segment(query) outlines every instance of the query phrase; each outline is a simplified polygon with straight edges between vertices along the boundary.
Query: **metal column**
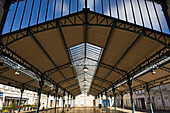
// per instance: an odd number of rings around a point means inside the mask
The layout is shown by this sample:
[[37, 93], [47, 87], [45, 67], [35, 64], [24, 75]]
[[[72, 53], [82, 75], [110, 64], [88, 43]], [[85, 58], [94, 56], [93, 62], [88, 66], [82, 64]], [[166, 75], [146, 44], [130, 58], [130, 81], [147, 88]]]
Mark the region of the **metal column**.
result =
[[146, 83], [146, 90], [148, 93], [148, 98], [150, 106], [151, 112], [152, 113], [154, 113], [153, 108], [153, 107], [150, 96], [150, 90], [149, 85], [150, 84]]
[[24, 84], [21, 89], [21, 95], [19, 103], [18, 113], [19, 113], [21, 108], [20, 109], [21, 103], [21, 102], [24, 90]]
[[73, 99], [72, 101], [73, 97], [71, 94], [70, 101], [70, 111], [72, 108], [72, 103]]
[[38, 103], [36, 111], [36, 113], [39, 113], [40, 104], [41, 94], [42, 88], [44, 84], [44, 82], [42, 78], [41, 77], [41, 81], [39, 83], [40, 88], [38, 90]]
[[56, 88], [55, 93], [56, 91], [55, 98], [55, 112], [53, 113], [56, 113], [56, 111], [57, 99], [58, 87], [57, 85]]
[[48, 109], [48, 105], [49, 97], [49, 91], [47, 95], [47, 100], [46, 109], [46, 113], [47, 113]]
[[108, 101], [107, 91], [105, 90], [106, 102], [106, 112], [108, 113], [108, 105], [107, 107], [108, 103], [107, 101]]
[[68, 98], [67, 101], [68, 99], [67, 106], [67, 111], [69, 111], [69, 92], [68, 94]]
[[103, 94], [101, 92], [101, 99], [102, 103], [101, 101], [102, 110], [104, 110], [103, 107]]
[[124, 112], [124, 103], [123, 96], [123, 92], [121, 92], [121, 99], [122, 97], [121, 101], [121, 105], [123, 109]]
[[60, 107], [59, 107], [60, 95], [58, 97], [58, 112], [59, 110]]
[[63, 106], [62, 113], [64, 113], [64, 109], [65, 101], [64, 96], [65, 98], [65, 91], [64, 89], [63, 96]]
[[117, 108], [116, 97], [116, 93], [114, 93], [114, 103], [115, 109], [115, 113], [117, 113]]
[[112, 95], [110, 95], [110, 105], [112, 109]]
[[100, 101], [100, 96], [98, 94], [98, 107], [99, 109]]
[[133, 94], [131, 86], [132, 86], [132, 80], [130, 80], [130, 77], [128, 73], [127, 77], [128, 81], [127, 80], [127, 84], [129, 87], [131, 100], [132, 109], [132, 113], [135, 113], [135, 111], [133, 99]]
[[116, 95], [114, 85], [112, 85], [112, 90], [114, 97], [114, 103], [115, 109], [115, 113], [117, 113], [117, 109], [116, 100]]
[[165, 105], [163, 98], [162, 91], [160, 86], [159, 84], [159, 89], [162, 101], [162, 102], [164, 109], [165, 110], [166, 110]]

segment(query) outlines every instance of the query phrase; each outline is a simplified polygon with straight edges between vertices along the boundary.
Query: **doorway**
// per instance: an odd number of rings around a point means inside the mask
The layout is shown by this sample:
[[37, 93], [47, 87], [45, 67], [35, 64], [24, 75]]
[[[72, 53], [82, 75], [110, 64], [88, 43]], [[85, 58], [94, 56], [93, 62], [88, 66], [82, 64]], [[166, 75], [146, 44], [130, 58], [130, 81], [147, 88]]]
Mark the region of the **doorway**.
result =
[[143, 99], [142, 97], [141, 101], [142, 109], [146, 109], [144, 97]]

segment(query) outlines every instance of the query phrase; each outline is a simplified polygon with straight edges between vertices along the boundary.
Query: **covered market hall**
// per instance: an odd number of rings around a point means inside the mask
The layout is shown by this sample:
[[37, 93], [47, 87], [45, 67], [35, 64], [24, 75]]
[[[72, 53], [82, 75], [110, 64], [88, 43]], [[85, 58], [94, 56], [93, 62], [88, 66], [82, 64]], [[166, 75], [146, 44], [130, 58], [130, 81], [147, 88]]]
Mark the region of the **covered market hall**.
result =
[[170, 113], [170, 20], [170, 0], [0, 0], [0, 112], [5, 113], [71, 113], [146, 113]]

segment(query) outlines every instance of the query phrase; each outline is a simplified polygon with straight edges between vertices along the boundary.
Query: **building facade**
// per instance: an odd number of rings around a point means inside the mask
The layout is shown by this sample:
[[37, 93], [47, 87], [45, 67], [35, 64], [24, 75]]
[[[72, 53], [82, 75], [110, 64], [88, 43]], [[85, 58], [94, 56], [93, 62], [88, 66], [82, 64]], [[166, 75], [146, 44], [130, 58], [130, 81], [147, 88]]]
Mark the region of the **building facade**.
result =
[[[167, 85], [163, 85], [152, 88], [151, 89], [150, 91], [151, 101], [153, 104], [154, 111], [155, 110], [170, 110], [170, 84], [165, 84]], [[136, 108], [146, 109], [150, 109], [150, 107], [148, 97], [148, 92], [147, 94], [146, 90], [138, 90], [140, 91], [135, 91], [133, 94], [134, 104]], [[128, 93], [129, 94], [124, 94], [123, 98], [124, 102], [124, 106], [127, 107], [131, 107], [131, 105], [130, 94]], [[121, 96], [118, 96], [117, 99], [117, 105], [120, 106], [121, 106]]]

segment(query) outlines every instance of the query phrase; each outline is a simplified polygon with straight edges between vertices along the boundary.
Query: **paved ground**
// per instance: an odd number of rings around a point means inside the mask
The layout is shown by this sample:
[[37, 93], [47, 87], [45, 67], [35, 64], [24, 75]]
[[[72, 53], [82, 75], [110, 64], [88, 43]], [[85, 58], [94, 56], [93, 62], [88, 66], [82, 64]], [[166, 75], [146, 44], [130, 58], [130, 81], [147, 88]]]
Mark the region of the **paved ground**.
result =
[[[106, 110], [103, 110], [103, 111], [97, 108], [75, 108], [69, 111], [65, 111], [65, 113], [106, 113]], [[124, 111], [120, 108], [118, 108], [117, 111], [117, 113], [131, 113], [131, 110], [126, 110], [123, 112]], [[109, 113], [115, 113], [115, 110], [113, 109], [109, 109]], [[47, 113], [55, 113], [54, 112], [54, 110], [49, 110]], [[57, 112], [57, 113], [61, 113], [62, 111], [62, 109], [58, 109]], [[134, 112], [137, 113], [147, 113], [145, 112]], [[40, 112], [42, 113], [46, 113], [45, 111]]]
[[[90, 107], [92, 108], [85, 107], [87, 108], [74, 108], [69, 111], [65, 111], [65, 113], [106, 113], [106, 109], [104, 110], [103, 110], [96, 108]], [[133, 112], [129, 109], [125, 109], [124, 112], [122, 108], [117, 108], [117, 113], [131, 113]], [[150, 113], [150, 111], [149, 110], [145, 111], [147, 110], [139, 110], [141, 109], [137, 110], [136, 109], [135, 113]], [[115, 109], [113, 108], [109, 108], [109, 112], [107, 113], [115, 113]], [[156, 111], [153, 113], [170, 113], [170, 112], [166, 111], [167, 112], [161, 111]], [[57, 109], [57, 113], [62, 113], [62, 109], [60, 108], [61, 109]], [[48, 110], [48, 112], [47, 113], [55, 113], [54, 112], [53, 108], [52, 110]], [[42, 111], [39, 113], [45, 113], [47, 112], [46, 111]], [[29, 113], [27, 112], [20, 112], [23, 113]], [[34, 111], [30, 113], [35, 113], [35, 111]]]

